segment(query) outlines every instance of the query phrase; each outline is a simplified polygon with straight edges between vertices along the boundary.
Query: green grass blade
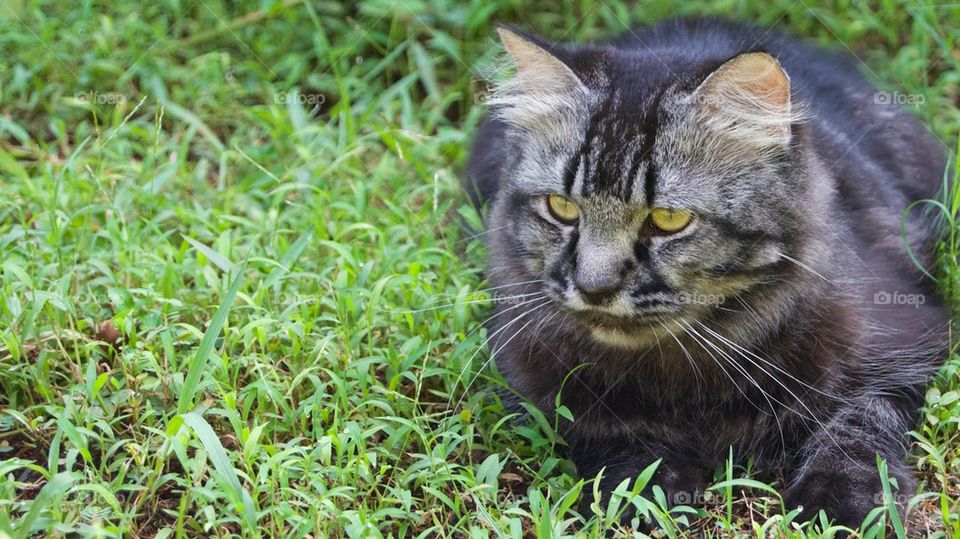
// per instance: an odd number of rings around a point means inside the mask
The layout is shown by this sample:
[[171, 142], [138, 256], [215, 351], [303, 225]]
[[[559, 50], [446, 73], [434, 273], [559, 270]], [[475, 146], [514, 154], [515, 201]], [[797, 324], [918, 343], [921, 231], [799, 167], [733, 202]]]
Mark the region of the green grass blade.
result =
[[302, 253], [312, 238], [313, 234], [312, 230], [301, 235], [290, 247], [284, 254], [279, 262], [282, 267], [275, 268], [268, 274], [263, 283], [265, 288], [268, 288], [277, 282], [285, 273], [289, 272], [295, 262]]
[[204, 417], [195, 412], [188, 412], [180, 416], [185, 424], [192, 430], [206, 450], [215, 469], [242, 505], [242, 513], [250, 535], [258, 536], [256, 522], [256, 512], [252, 498], [242, 486], [234, 468], [219, 438]]
[[883, 493], [887, 510], [894, 532], [899, 539], [904, 539], [907, 537], [894, 496], [893, 497], [888, 470], [888, 466], [885, 460], [878, 454], [877, 457], [877, 465], [881, 480]]
[[183, 239], [193, 246], [199, 251], [213, 264], [223, 271], [228, 273], [232, 271], [235, 266], [236, 265], [212, 248], [184, 234]]
[[181, 393], [178, 406], [178, 413], [183, 414], [193, 407], [193, 401], [203, 370], [207, 363], [208, 357], [225, 323], [240, 286], [246, 265], [246, 259], [240, 266], [226, 295], [223, 299], [209, 326], [204, 334], [199, 347], [191, 360]]
[[26, 514], [15, 527], [15, 539], [23, 539], [34, 536], [32, 529], [35, 522], [43, 511], [52, 503], [53, 499], [66, 493], [74, 483], [75, 479], [73, 474], [65, 472], [56, 475], [42, 488], [37, 496], [32, 502], [29, 510]]

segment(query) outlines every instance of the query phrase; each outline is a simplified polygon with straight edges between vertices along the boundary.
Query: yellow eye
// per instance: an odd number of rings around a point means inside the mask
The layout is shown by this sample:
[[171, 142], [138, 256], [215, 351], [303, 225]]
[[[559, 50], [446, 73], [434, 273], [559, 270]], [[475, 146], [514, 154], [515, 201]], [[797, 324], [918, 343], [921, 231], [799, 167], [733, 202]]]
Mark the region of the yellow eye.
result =
[[557, 195], [549, 195], [547, 198], [548, 208], [553, 217], [565, 224], [573, 224], [579, 219], [580, 213], [576, 205], [569, 199], [563, 196]]
[[654, 208], [650, 215], [651, 223], [658, 229], [664, 232], [673, 233], [683, 230], [690, 222], [692, 218], [692, 212], [688, 210], [663, 208]]

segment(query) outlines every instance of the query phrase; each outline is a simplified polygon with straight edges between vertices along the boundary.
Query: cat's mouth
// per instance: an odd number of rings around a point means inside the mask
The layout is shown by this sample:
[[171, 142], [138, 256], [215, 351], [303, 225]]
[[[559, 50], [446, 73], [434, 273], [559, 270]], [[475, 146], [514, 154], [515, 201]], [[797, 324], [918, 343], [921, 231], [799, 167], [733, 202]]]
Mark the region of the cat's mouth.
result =
[[652, 327], [673, 318], [678, 314], [677, 310], [660, 309], [656, 311], [639, 312], [624, 316], [610, 314], [599, 310], [582, 311], [577, 313], [577, 317], [590, 329], [596, 331], [629, 334], [646, 332]]
[[602, 321], [593, 320], [587, 323], [591, 337], [596, 341], [609, 346], [626, 349], [642, 349], [656, 345], [663, 336], [657, 329], [665, 325], [665, 321], [671, 316], [667, 314], [656, 314], [625, 318], [606, 318]]
[[628, 311], [612, 312], [601, 307], [574, 311], [574, 316], [584, 329], [588, 331], [593, 339], [604, 344], [627, 349], [635, 349], [653, 346], [661, 339], [667, 337], [662, 328], [674, 325], [683, 312], [682, 304], [670, 302], [662, 302], [656, 305], [646, 305], [643, 310], [634, 308]]

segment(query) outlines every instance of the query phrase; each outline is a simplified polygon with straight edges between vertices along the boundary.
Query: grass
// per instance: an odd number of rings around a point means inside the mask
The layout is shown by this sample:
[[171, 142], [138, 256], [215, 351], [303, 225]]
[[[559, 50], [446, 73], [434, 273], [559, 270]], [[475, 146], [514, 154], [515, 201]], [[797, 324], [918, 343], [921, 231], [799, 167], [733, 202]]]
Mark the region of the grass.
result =
[[[595, 483], [580, 481], [555, 449], [562, 443], [542, 415], [527, 424], [512, 423], [494, 394], [499, 378], [485, 364], [483, 254], [478, 218], [457, 188], [472, 131], [482, 116], [483, 75], [494, 62], [493, 20], [511, 22], [556, 39], [592, 39], [617, 34], [632, 26], [678, 14], [717, 14], [783, 28], [831, 47], [853, 50], [882, 88], [923, 98], [915, 110], [950, 148], [960, 132], [960, 9], [928, 3], [886, 2], [740, 1], [674, 3], [415, 0], [400, 2], [162, 0], [150, 3], [10, 0], [0, 10], [0, 537], [62, 536], [539, 536], [600, 536], [630, 502], [662, 523], [667, 535], [829, 535], [834, 531], [781, 509], [775, 486], [758, 484], [733, 465], [719, 471], [706, 508], [682, 507], [668, 513], [654, 500], [635, 497], [644, 480], [623, 487], [610, 508], [579, 508], [576, 500]], [[960, 537], [960, 361], [952, 357], [929, 393], [911, 454], [924, 485], [906, 533]], [[952, 303], [959, 299], [957, 197], [944, 205], [951, 227], [939, 273]], [[900, 528], [881, 510], [862, 530], [867, 538]]]

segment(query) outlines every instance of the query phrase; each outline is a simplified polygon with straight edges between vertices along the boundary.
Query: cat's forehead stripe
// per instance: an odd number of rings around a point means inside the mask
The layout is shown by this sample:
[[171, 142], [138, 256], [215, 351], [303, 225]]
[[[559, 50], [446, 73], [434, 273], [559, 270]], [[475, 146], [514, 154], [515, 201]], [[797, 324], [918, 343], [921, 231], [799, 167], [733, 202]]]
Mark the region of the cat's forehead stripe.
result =
[[625, 179], [626, 180], [626, 184], [623, 190], [622, 196], [625, 202], [629, 203], [631, 201], [636, 175], [638, 174], [640, 165], [643, 160], [640, 152], [634, 152], [631, 158], [631, 163], [628, 169], [627, 175]]
[[577, 174], [582, 165], [582, 152], [578, 151], [570, 157], [564, 168], [564, 193], [569, 196], [572, 191]]
[[644, 133], [642, 142], [643, 146], [642, 154], [648, 163], [644, 180], [644, 191], [646, 199], [645, 202], [649, 207], [653, 207], [656, 191], [657, 168], [654, 159], [654, 148], [656, 140], [659, 118], [658, 109], [663, 93], [661, 92], [656, 97], [652, 105], [645, 116], [643, 128]]
[[609, 146], [607, 138], [609, 131], [603, 124], [610, 117], [612, 98], [609, 94], [602, 101], [599, 111], [591, 116], [587, 128], [585, 139], [589, 144], [585, 150], [585, 161], [588, 166], [583, 176], [581, 187], [581, 196], [587, 196], [596, 191], [597, 183], [600, 176]]
[[657, 93], [644, 114], [637, 120], [622, 117], [615, 112], [619, 107], [614, 96], [608, 95], [596, 112], [590, 116], [584, 130], [584, 138], [574, 153], [569, 156], [563, 170], [564, 194], [571, 195], [576, 191], [583, 197], [604, 193], [615, 196], [628, 203], [632, 200], [639, 174], [643, 174], [643, 192], [646, 206], [652, 205], [655, 197], [658, 168], [654, 162], [654, 149], [659, 127], [658, 107], [663, 93]]

